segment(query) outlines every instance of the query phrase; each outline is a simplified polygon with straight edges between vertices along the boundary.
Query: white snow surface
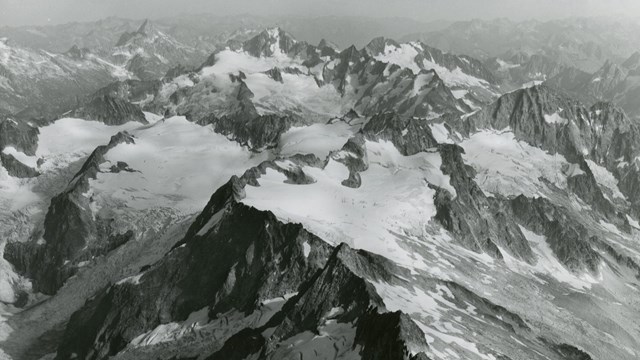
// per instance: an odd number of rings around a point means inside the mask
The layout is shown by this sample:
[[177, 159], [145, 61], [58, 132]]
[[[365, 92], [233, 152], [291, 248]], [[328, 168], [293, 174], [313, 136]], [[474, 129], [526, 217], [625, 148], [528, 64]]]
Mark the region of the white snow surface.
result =
[[418, 74], [422, 69], [427, 70], [435, 70], [438, 75], [445, 83], [448, 86], [479, 87], [485, 87], [489, 85], [486, 81], [465, 73], [458, 67], [451, 70], [435, 62], [434, 59], [423, 59], [422, 63], [416, 62], [416, 56], [423, 50], [418, 43], [402, 43], [399, 47], [389, 44], [386, 45], [383, 53], [373, 56], [376, 60], [397, 65], [401, 67], [411, 69], [414, 74]]
[[[254, 94], [253, 101], [259, 113], [263, 114], [272, 113], [281, 113], [287, 110], [322, 116], [323, 118], [338, 116], [345, 113], [354, 105], [353, 101], [347, 97], [343, 98], [333, 86], [318, 86], [313, 73], [308, 73], [309, 69], [301, 65], [303, 60], [296, 58], [292, 58], [278, 51], [271, 57], [255, 57], [243, 52], [232, 51], [227, 49], [216, 54], [216, 64], [206, 67], [201, 72], [201, 77], [210, 79], [218, 89], [226, 89], [233, 88], [229, 74], [237, 75], [241, 70], [246, 76], [245, 83]], [[282, 83], [275, 80], [263, 73], [274, 68], [284, 69], [289, 67], [299, 69], [303, 74], [290, 74], [282, 71]]]
[[384, 53], [373, 56], [375, 59], [384, 62], [398, 65], [401, 67], [411, 69], [414, 74], [418, 74], [421, 70], [415, 60], [416, 57], [421, 49], [417, 48], [417, 44], [408, 43], [404, 43], [397, 47], [390, 44], [385, 45]]
[[560, 110], [552, 114], [545, 114], [544, 117], [546, 123], [553, 124], [564, 125], [568, 124], [568, 120], [564, 118], [559, 114], [562, 110], [561, 108]]
[[214, 133], [211, 126], [204, 127], [190, 122], [183, 117], [173, 117], [130, 132], [135, 138], [135, 144], [121, 144], [112, 149], [104, 156], [109, 163], [102, 167], [107, 168], [118, 161], [125, 161], [135, 172], [100, 173], [95, 181], [91, 179], [90, 183], [95, 192], [122, 201], [128, 206], [139, 210], [157, 207], [169, 207], [188, 213], [199, 211], [205, 206], [214, 191], [229, 180], [232, 175], [241, 175], [246, 169], [257, 165], [266, 159], [267, 154], [254, 155], [247, 149], [221, 135]]
[[450, 138], [450, 134], [448, 130], [446, 128], [444, 124], [440, 123], [434, 123], [429, 125], [431, 129], [433, 135], [435, 139], [438, 143], [447, 143], [451, 144], [455, 142]]
[[118, 126], [109, 126], [97, 121], [91, 121], [74, 118], [63, 118], [47, 126], [40, 128], [40, 133], [38, 137], [38, 146], [35, 158], [44, 158], [45, 161], [42, 166], [43, 170], [65, 166], [73, 162], [81, 159], [88, 155], [98, 146], [107, 144], [112, 136], [119, 132], [131, 130], [142, 126], [142, 124], [135, 122], [131, 122]]
[[523, 194], [529, 197], [541, 196], [541, 189], [545, 189], [546, 185], [540, 180], [541, 177], [548, 180], [560, 188], [566, 188], [567, 175], [575, 175], [575, 171], [567, 174], [572, 168], [563, 156], [558, 154], [552, 155], [538, 148], [517, 140], [511, 130], [507, 129], [502, 131], [484, 130], [474, 134], [460, 144], [465, 149], [464, 160], [476, 170], [476, 181], [485, 193], [492, 193], [501, 194], [506, 196]]
[[299, 126], [290, 128], [287, 132], [283, 133], [280, 138], [279, 154], [283, 156], [289, 156], [297, 154], [313, 154], [321, 159], [325, 159], [331, 151], [338, 150], [345, 144], [347, 140], [355, 134], [360, 129], [361, 125], [351, 125], [343, 121], [336, 121], [329, 124], [323, 124], [319, 123], [308, 126]]
[[347, 242], [350, 246], [370, 251], [412, 268], [424, 268], [425, 264], [416, 256], [399, 245], [396, 234], [411, 232], [421, 233], [424, 226], [435, 214], [433, 199], [435, 191], [428, 187], [428, 183], [443, 187], [455, 195], [455, 191], [449, 183], [449, 178], [440, 172], [441, 161], [439, 153], [422, 153], [407, 157], [402, 156], [390, 142], [366, 142], [370, 168], [361, 174], [362, 186], [356, 189], [344, 186], [340, 183], [349, 177], [348, 168], [331, 158], [325, 168], [303, 167], [303, 171], [317, 182], [306, 185], [295, 185], [284, 183], [285, 175], [270, 169], [258, 180], [260, 187], [246, 186], [246, 196], [243, 202], [260, 209], [273, 211], [282, 221], [302, 223], [307, 229], [333, 244]]

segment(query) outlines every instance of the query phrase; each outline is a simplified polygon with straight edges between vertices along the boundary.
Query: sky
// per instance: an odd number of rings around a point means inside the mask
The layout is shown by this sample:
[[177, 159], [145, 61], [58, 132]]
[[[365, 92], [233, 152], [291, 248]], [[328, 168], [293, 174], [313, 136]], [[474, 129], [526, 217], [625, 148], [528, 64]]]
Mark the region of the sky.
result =
[[282, 15], [322, 16], [335, 15], [357, 15], [371, 17], [408, 17], [425, 21], [440, 20], [464, 20], [474, 18], [485, 18], [507, 17], [516, 20], [522, 20], [530, 18], [545, 19], [579, 16], [623, 15], [629, 17], [640, 17], [640, 0], [224, 0], [41, 0], [0, 0], [0, 26], [59, 24], [74, 21], [93, 21], [109, 16], [116, 16], [135, 19], [168, 17], [174, 14], [203, 12], [223, 15], [242, 14], [265, 15], [277, 14]]

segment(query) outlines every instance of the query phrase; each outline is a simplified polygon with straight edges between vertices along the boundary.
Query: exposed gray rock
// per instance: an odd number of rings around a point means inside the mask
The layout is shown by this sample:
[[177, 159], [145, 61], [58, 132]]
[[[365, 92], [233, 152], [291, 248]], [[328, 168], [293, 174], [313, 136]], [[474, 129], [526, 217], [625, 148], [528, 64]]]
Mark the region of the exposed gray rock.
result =
[[68, 278], [76, 272], [80, 262], [102, 255], [118, 247], [133, 237], [132, 231], [122, 234], [112, 232], [108, 219], [94, 218], [90, 205], [93, 200], [83, 195], [89, 189], [89, 179], [95, 179], [101, 163], [105, 162], [104, 155], [108, 150], [122, 143], [130, 143], [134, 141], [132, 137], [125, 133], [119, 133], [112, 137], [108, 145], [100, 146], [92, 153], [64, 191], [53, 198], [45, 217], [43, 238], [44, 242], [34, 239], [24, 242], [13, 242], [6, 245], [4, 258], [14, 265], [18, 272], [32, 279], [34, 290], [46, 294], [55, 294]]
[[384, 140], [391, 141], [403, 155], [408, 156], [437, 147], [438, 143], [433, 136], [430, 128], [425, 120], [405, 117], [392, 112], [374, 115], [365, 125], [362, 129], [362, 132], [366, 138], [373, 140]]
[[288, 130], [294, 123], [294, 119], [287, 116], [265, 115], [248, 118], [239, 116], [231, 117], [226, 116], [219, 118], [212, 116], [202, 122], [212, 124], [215, 131], [232, 139], [254, 151], [260, 151], [277, 147], [280, 135]]
[[[159, 262], [143, 273], [137, 282], [123, 282], [103, 291], [72, 317], [56, 358], [69, 360], [73, 353], [83, 359], [103, 359], [120, 351], [136, 336], [163, 323], [184, 320], [190, 313], [208, 306], [210, 318], [232, 309], [249, 313], [260, 300], [280, 297], [298, 290], [302, 282], [311, 277], [324, 266], [330, 251], [329, 246], [297, 224], [282, 224], [269, 212], [263, 212], [239, 203], [235, 199], [241, 187], [236, 177], [219, 189], [183, 239]], [[303, 251], [303, 243], [310, 245], [308, 258]]]
[[6, 114], [5, 116], [0, 116], [0, 150], [5, 148], [11, 146], [24, 153], [31, 156], [34, 156], [37, 150], [38, 142], [39, 129], [22, 120], [16, 120]]
[[561, 262], [570, 269], [578, 272], [585, 271], [596, 273], [601, 260], [600, 256], [589, 243], [595, 241], [585, 227], [568, 216], [566, 210], [551, 203], [548, 199], [540, 198], [531, 199], [521, 195], [511, 200], [511, 208], [518, 222], [528, 229], [538, 234], [544, 235], [548, 244]]
[[407, 348], [407, 344], [416, 345], [423, 348], [428, 348], [423, 332], [418, 327], [409, 316], [399, 311], [390, 313], [385, 313], [381, 314], [374, 311], [370, 311], [359, 318], [356, 334], [355, 343], [363, 347], [361, 355], [363, 359], [379, 360], [388, 359], [429, 360], [429, 358], [423, 351], [412, 356]]
[[361, 178], [359, 173], [368, 169], [369, 165], [364, 136], [359, 134], [349, 139], [345, 144], [340, 151], [334, 152], [330, 155], [331, 158], [345, 165], [349, 170], [349, 178], [342, 181], [342, 185], [354, 188], [360, 187], [361, 183]]
[[22, 163], [16, 159], [13, 155], [7, 154], [0, 152], [0, 163], [7, 171], [10, 175], [19, 178], [30, 178], [39, 176], [40, 174], [37, 170], [30, 167]]
[[475, 171], [463, 162], [461, 155], [464, 151], [460, 146], [445, 144], [440, 146], [440, 152], [442, 159], [441, 171], [450, 177], [450, 182], [456, 191], [455, 197], [446, 190], [441, 188], [436, 188], [435, 203], [437, 210], [435, 219], [459, 241], [467, 248], [477, 252], [485, 252], [496, 258], [502, 258], [500, 247], [512, 256], [532, 264], [534, 260], [529, 243], [507, 211], [499, 205], [493, 205], [474, 181]]
[[124, 99], [110, 95], [100, 94], [92, 98], [84, 105], [73, 111], [70, 115], [74, 117], [103, 122], [108, 125], [120, 125], [132, 121], [136, 121], [144, 124], [148, 123], [140, 107], [131, 103]]

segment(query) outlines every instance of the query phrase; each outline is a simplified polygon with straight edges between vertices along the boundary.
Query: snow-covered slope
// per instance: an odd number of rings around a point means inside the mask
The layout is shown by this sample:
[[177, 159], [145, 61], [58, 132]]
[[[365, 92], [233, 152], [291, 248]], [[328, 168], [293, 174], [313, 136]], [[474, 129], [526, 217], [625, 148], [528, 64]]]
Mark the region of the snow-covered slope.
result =
[[[123, 143], [109, 150], [104, 156], [105, 162], [100, 165], [101, 172], [95, 180], [90, 180], [89, 194], [94, 194], [95, 208], [111, 208], [110, 202], [114, 202], [121, 206], [137, 210], [160, 208], [167, 208], [188, 214], [202, 209], [206, 203], [207, 196], [234, 175], [239, 175], [246, 169], [256, 165], [266, 159], [266, 155], [253, 155], [245, 148], [221, 135], [214, 133], [210, 127], [205, 127], [189, 122], [183, 117], [173, 117], [128, 132], [134, 137], [134, 143]], [[126, 163], [126, 170], [118, 172], [109, 171], [112, 166], [120, 166], [119, 163]]]
[[368, 53], [378, 60], [398, 65], [404, 68], [410, 68], [416, 75], [422, 70], [435, 70], [445, 83], [449, 87], [457, 94], [456, 98], [464, 98], [473, 108], [494, 100], [498, 95], [500, 91], [497, 85], [497, 81], [494, 76], [480, 61], [468, 56], [448, 54], [419, 42], [412, 42], [400, 44], [392, 40], [383, 38], [376, 38], [369, 43], [366, 48]]

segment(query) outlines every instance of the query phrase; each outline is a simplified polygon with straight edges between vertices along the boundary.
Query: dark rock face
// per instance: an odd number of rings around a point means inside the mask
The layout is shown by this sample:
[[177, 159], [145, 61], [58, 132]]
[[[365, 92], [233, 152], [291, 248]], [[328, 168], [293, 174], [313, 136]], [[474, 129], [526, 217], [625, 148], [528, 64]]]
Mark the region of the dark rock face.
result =
[[587, 163], [583, 159], [579, 164], [583, 173], [578, 175], [571, 176], [567, 180], [568, 189], [577, 195], [583, 200], [595, 209], [600, 211], [602, 215], [616, 223], [616, 210], [613, 204], [607, 199], [598, 185], [592, 172]]
[[402, 117], [395, 113], [384, 113], [373, 116], [367, 124], [363, 127], [362, 132], [367, 138], [375, 140], [384, 140], [391, 141], [403, 155], [408, 156], [437, 147], [438, 143], [433, 136], [430, 128], [424, 120], [404, 117]]
[[[571, 162], [581, 153], [578, 141], [581, 137], [580, 130], [591, 131], [591, 124], [582, 115], [586, 115], [587, 111], [576, 102], [561, 96], [542, 85], [535, 87], [516, 91], [503, 96], [491, 105], [464, 120], [462, 124], [462, 131], [467, 134], [476, 130], [490, 128], [501, 130], [510, 127], [517, 138], [553, 153], [561, 153]], [[575, 122], [567, 123], [551, 123], [545, 120], [545, 115], [551, 115], [556, 113], [564, 119], [575, 119]]]
[[[623, 111], [609, 103], [599, 102], [588, 108], [553, 91], [544, 85], [516, 91], [500, 98], [492, 105], [460, 122], [451, 124], [459, 130], [467, 134], [477, 129], [486, 128], [503, 129], [509, 127], [517, 138], [549, 152], [562, 154], [569, 162], [578, 163], [584, 173], [568, 179], [570, 189], [609, 218], [615, 217], [612, 204], [605, 198], [585, 160], [590, 159], [609, 170], [620, 182], [620, 190], [630, 201], [634, 212], [638, 212], [639, 199], [635, 183], [635, 166], [618, 166], [623, 162], [629, 164], [640, 154], [640, 128], [625, 115]], [[560, 117], [548, 118], [554, 114]]]
[[91, 53], [89, 49], [87, 48], [81, 48], [76, 45], [74, 45], [64, 54], [67, 56], [73, 59], [77, 60], [81, 60], [86, 59], [87, 55]]
[[150, 81], [130, 80], [127, 80], [114, 82], [100, 89], [93, 94], [91, 98], [97, 98], [103, 96], [125, 100], [128, 102], [143, 102], [147, 97], [155, 95], [162, 88], [162, 82], [158, 80]]
[[0, 151], [0, 164], [8, 171], [9, 175], [20, 178], [29, 178], [36, 177], [40, 175], [38, 171], [22, 163], [16, 159], [13, 155], [2, 153]]
[[118, 247], [133, 237], [133, 232], [122, 234], [113, 233], [107, 220], [94, 217], [90, 204], [93, 200], [83, 195], [89, 189], [89, 179], [95, 179], [107, 151], [119, 144], [133, 142], [133, 138], [125, 132], [112, 136], [110, 144], [96, 148], [70, 183], [65, 191], [52, 198], [44, 223], [43, 243], [35, 239], [25, 242], [8, 243], [3, 257], [13, 264], [18, 272], [32, 279], [34, 290], [46, 294], [54, 294], [77, 269], [78, 263], [106, 253]]
[[572, 345], [566, 344], [553, 344], [552, 347], [558, 355], [562, 356], [563, 359], [572, 360], [593, 360], [591, 356], [587, 353], [579, 349]]
[[251, 149], [256, 151], [273, 148], [277, 146], [281, 134], [285, 132], [294, 124], [294, 120], [290, 117], [273, 115], [264, 115], [246, 119], [239, 117], [226, 117], [219, 118], [211, 117], [205, 121], [214, 125], [214, 131], [232, 138], [242, 145], [247, 146]]
[[24, 153], [31, 156], [35, 155], [37, 148], [39, 131], [37, 127], [32, 126], [21, 120], [15, 120], [9, 117], [2, 116], [0, 119], [0, 151], [6, 147], [11, 146]]
[[440, 146], [440, 151], [442, 158], [442, 170], [444, 174], [450, 176], [450, 182], [456, 191], [455, 197], [446, 190], [441, 188], [436, 189], [435, 201], [437, 212], [435, 218], [442, 226], [453, 234], [465, 247], [478, 252], [485, 252], [494, 257], [501, 259], [502, 255], [498, 246], [507, 251], [513, 256], [529, 263], [533, 262], [533, 255], [526, 239], [507, 211], [499, 205], [493, 205], [474, 181], [475, 174], [474, 170], [463, 162], [461, 155], [464, 151], [460, 146], [445, 144]]
[[[393, 273], [398, 272], [396, 265], [380, 256], [353, 250], [343, 243], [334, 249], [296, 224], [282, 224], [269, 212], [259, 211], [237, 201], [244, 196], [245, 181], [234, 177], [214, 194], [209, 203], [191, 226], [186, 234], [164, 258], [133, 279], [127, 279], [104, 290], [72, 316], [58, 350], [56, 359], [103, 359], [116, 354], [137, 336], [165, 323], [184, 320], [193, 312], [207, 307], [210, 319], [233, 309], [249, 315], [261, 300], [276, 298], [292, 293], [297, 293], [265, 324], [256, 328], [246, 328], [225, 339], [207, 359], [239, 359], [258, 353], [260, 358], [281, 358], [283, 349], [278, 344], [294, 335], [306, 332], [316, 333], [328, 320], [352, 326], [356, 344], [362, 347], [361, 356], [366, 359], [426, 359], [423, 353], [410, 357], [409, 349], [428, 349], [424, 334], [406, 315], [399, 312], [386, 315], [384, 303], [369, 280], [390, 281]], [[264, 335], [268, 328], [271, 335]]]
[[274, 332], [272, 338], [284, 339], [304, 331], [315, 331], [324, 321], [323, 317], [333, 308], [341, 307], [343, 312], [335, 317], [336, 321], [344, 323], [354, 322], [371, 308], [377, 308], [384, 309], [384, 304], [372, 285], [354, 271], [354, 267], [361, 258], [345, 244], [341, 244], [335, 250], [329, 259], [324, 269], [320, 272], [311, 285], [296, 301], [286, 314], [284, 319]]
[[374, 311], [370, 311], [361, 317], [359, 321], [356, 333], [355, 344], [363, 346], [362, 359], [380, 360], [387, 359], [415, 359], [428, 360], [429, 358], [422, 352], [411, 357], [407, 344], [418, 347], [424, 348], [428, 348], [424, 335], [410, 317], [400, 311], [391, 313], [380, 314]]
[[[281, 341], [303, 332], [318, 333], [318, 329], [328, 320], [334, 321], [340, 324], [352, 324], [355, 329], [354, 346], [361, 345], [362, 349], [359, 355], [364, 359], [428, 359], [422, 352], [411, 357], [408, 350], [412, 348], [428, 349], [424, 334], [408, 316], [400, 312], [392, 313], [385, 313], [384, 304], [371, 284], [364, 277], [385, 277], [385, 268], [394, 266], [383, 258], [361, 251], [354, 251], [345, 244], [341, 244], [332, 253], [323, 270], [317, 274], [301, 287], [301, 292], [286, 303], [281, 311], [262, 327], [250, 330], [245, 329], [230, 338], [221, 349], [207, 358], [211, 360], [220, 359], [241, 359], [253, 354], [259, 358], [278, 359], [288, 353], [278, 345]], [[268, 338], [262, 334], [268, 328], [275, 328]], [[342, 309], [337, 313], [326, 317], [331, 309]]]
[[266, 72], [267, 75], [274, 80], [279, 82], [283, 84], [283, 80], [282, 75], [279, 69], [278, 68], [274, 68]]
[[596, 274], [601, 260], [600, 255], [591, 247], [590, 243], [598, 239], [591, 239], [588, 230], [582, 225], [568, 217], [565, 210], [554, 205], [548, 200], [544, 198], [529, 199], [521, 195], [510, 201], [513, 213], [519, 223], [538, 234], [544, 235], [548, 244], [561, 262], [570, 269], [576, 271], [589, 271]]
[[132, 121], [136, 121], [144, 124], [148, 123], [141, 108], [119, 97], [103, 94], [94, 97], [83, 106], [73, 111], [71, 116], [87, 119], [99, 121], [109, 125], [120, 125]]
[[288, 34], [280, 28], [274, 28], [276, 29], [265, 30], [253, 38], [247, 41], [243, 45], [243, 50], [255, 57], [262, 57], [260, 56], [268, 57], [274, 55], [274, 51], [279, 50], [286, 54], [290, 52], [294, 48], [296, 41]]
[[286, 183], [295, 184], [313, 184], [316, 180], [305, 173], [301, 168], [305, 166], [310, 166], [318, 168], [324, 168], [325, 162], [319, 159], [314, 154], [308, 154], [304, 155], [300, 154], [295, 155], [286, 159], [297, 166], [286, 168], [282, 168], [276, 164], [276, 160], [272, 161], [265, 161], [255, 167], [248, 169], [240, 179], [247, 184], [253, 186], [260, 186], [258, 179], [265, 174], [267, 169], [271, 169], [281, 173], [287, 177]]
[[[330, 250], [326, 244], [296, 224], [281, 224], [270, 212], [262, 212], [235, 201], [239, 188], [238, 179], [233, 179], [212, 196], [211, 201], [189, 230], [185, 238], [162, 260], [143, 273], [137, 284], [127, 282], [115, 285], [98, 296], [72, 317], [63, 342], [58, 351], [57, 359], [68, 359], [73, 352], [85, 359], [102, 359], [119, 351], [136, 336], [162, 323], [185, 320], [191, 312], [208, 306], [210, 317], [234, 309], [249, 313], [260, 300], [274, 298], [297, 291], [303, 280], [310, 277], [324, 266]], [[304, 254], [303, 243], [310, 245], [308, 257]]]
[[361, 178], [359, 173], [368, 169], [369, 165], [364, 136], [358, 134], [347, 141], [340, 151], [330, 154], [331, 158], [345, 165], [349, 170], [349, 178], [342, 181], [342, 185], [353, 188], [358, 188], [361, 184]]

